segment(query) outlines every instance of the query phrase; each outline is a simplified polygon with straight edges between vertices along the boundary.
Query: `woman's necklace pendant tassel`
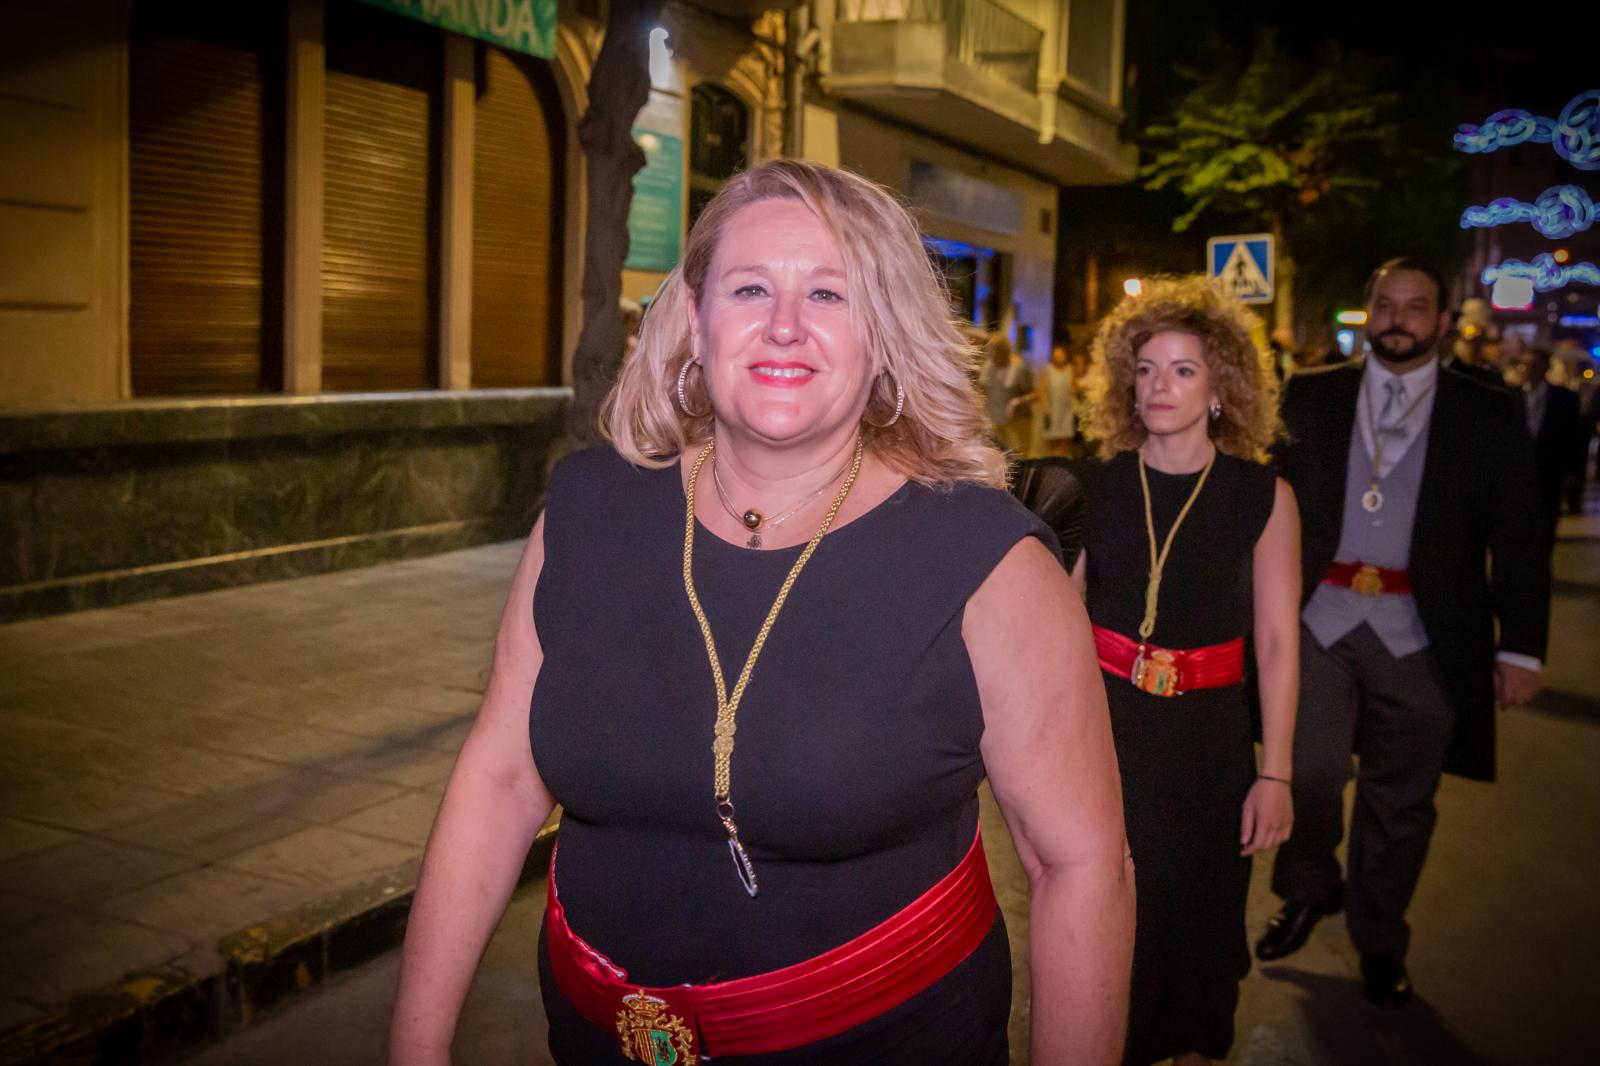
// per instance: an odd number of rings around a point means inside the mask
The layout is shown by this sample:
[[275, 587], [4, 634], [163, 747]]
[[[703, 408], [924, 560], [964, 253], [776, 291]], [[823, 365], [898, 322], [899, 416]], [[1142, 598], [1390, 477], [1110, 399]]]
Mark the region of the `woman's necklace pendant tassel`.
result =
[[[718, 712], [713, 741], [713, 790], [717, 816], [727, 831], [730, 854], [741, 884], [750, 898], [758, 896], [759, 887], [753, 863], [739, 839], [730, 792], [730, 772], [738, 707], [758, 658], [796, 580], [830, 528], [858, 476], [865, 448], [864, 438], [858, 437], [844, 481], [818, 528], [791, 567], [788, 575], [769, 609], [730, 696], [725, 681], [711, 628], [693, 582], [694, 537], [696, 522], [696, 490], [701, 469], [713, 457], [716, 441], [708, 443], [690, 469], [685, 489], [685, 525], [683, 555], [683, 576], [685, 592], [703, 639], [716, 692]], [[759, 546], [759, 528], [768, 520], [752, 508], [740, 517], [752, 534], [751, 547]], [[737, 514], [724, 498], [722, 503], [731, 515]]]
[[729, 849], [740, 881], [748, 895], [752, 898], [758, 897], [759, 888], [753, 864], [738, 837], [736, 831], [730, 830], [728, 840]]

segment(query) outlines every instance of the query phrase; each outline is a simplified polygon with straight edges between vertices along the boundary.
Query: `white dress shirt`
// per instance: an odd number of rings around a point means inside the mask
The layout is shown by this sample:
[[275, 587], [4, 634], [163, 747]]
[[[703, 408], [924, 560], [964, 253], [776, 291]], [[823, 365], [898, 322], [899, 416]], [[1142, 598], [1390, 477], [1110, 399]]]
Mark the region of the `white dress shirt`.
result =
[[[1377, 455], [1377, 443], [1373, 430], [1372, 419], [1376, 418], [1384, 438], [1380, 478], [1387, 475], [1407, 452], [1412, 444], [1429, 425], [1438, 380], [1439, 364], [1435, 358], [1403, 375], [1397, 375], [1375, 357], [1366, 361], [1360, 400], [1357, 413], [1357, 426], [1371, 455]], [[1390, 401], [1390, 383], [1398, 384], [1400, 391], [1394, 401]]]

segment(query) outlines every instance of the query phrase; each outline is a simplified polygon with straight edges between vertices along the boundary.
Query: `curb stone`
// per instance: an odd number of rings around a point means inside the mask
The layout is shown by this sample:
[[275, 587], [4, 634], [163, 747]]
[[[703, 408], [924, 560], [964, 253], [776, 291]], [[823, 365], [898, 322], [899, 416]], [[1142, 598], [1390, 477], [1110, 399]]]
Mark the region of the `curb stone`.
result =
[[[225, 1036], [299, 995], [316, 989], [327, 979], [361, 965], [401, 944], [415, 889], [419, 862], [411, 862], [309, 905], [221, 938], [214, 952], [199, 948], [167, 965], [127, 975], [110, 987], [78, 998], [62, 1012], [0, 1032], [0, 1066], [121, 1066], [156, 1062], [203, 1042]], [[521, 885], [546, 876], [557, 832], [551, 826], [538, 834], [518, 879]]]

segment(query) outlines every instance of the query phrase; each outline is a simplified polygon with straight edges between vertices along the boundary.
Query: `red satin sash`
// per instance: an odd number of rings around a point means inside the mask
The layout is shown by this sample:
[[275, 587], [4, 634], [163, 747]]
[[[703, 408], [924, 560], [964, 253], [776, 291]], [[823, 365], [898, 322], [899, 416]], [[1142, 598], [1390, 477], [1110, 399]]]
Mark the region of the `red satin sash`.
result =
[[562, 994], [587, 1019], [606, 1030], [616, 1030], [629, 1011], [622, 998], [640, 993], [665, 1003], [665, 1008], [651, 1007], [662, 1017], [679, 1018], [696, 1036], [696, 1053], [717, 1056], [751, 1055], [787, 1050], [835, 1035], [893, 1008], [929, 987], [971, 954], [990, 931], [997, 905], [979, 836], [961, 862], [925, 894], [885, 921], [846, 943], [813, 958], [777, 970], [725, 982], [648, 988], [628, 982], [626, 972], [576, 935], [567, 924], [557, 891], [552, 857], [546, 919], [546, 942], [552, 973]]
[[[1240, 637], [1222, 644], [1187, 650], [1156, 649], [1152, 646], [1149, 651], [1163, 650], [1171, 655], [1179, 672], [1178, 693], [1199, 689], [1223, 687], [1244, 683], [1244, 639]], [[1138, 642], [1119, 633], [1099, 626], [1093, 626], [1093, 635], [1101, 669], [1118, 677], [1130, 679], [1140, 646]]]

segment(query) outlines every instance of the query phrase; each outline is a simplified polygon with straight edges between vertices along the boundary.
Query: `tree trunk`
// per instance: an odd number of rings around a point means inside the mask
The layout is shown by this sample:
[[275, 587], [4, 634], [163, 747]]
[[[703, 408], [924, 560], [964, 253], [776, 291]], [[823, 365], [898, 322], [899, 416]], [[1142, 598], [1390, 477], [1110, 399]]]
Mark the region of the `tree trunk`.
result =
[[599, 441], [598, 411], [616, 376], [626, 345], [620, 306], [622, 269], [630, 247], [627, 225], [634, 176], [646, 163], [645, 154], [632, 138], [633, 123], [650, 96], [649, 34], [658, 22], [664, 0], [608, 0], [605, 36], [589, 80], [589, 105], [577, 129], [586, 164], [586, 220], [582, 287], [583, 325], [573, 358], [573, 399], [568, 418], [568, 439], [575, 448]]
[[1284, 223], [1281, 215], [1273, 213], [1269, 219], [1274, 240], [1275, 268], [1275, 280], [1273, 334], [1283, 339], [1292, 348], [1298, 348], [1297, 324], [1295, 319], [1294, 294], [1295, 273], [1293, 260], [1289, 252]]

